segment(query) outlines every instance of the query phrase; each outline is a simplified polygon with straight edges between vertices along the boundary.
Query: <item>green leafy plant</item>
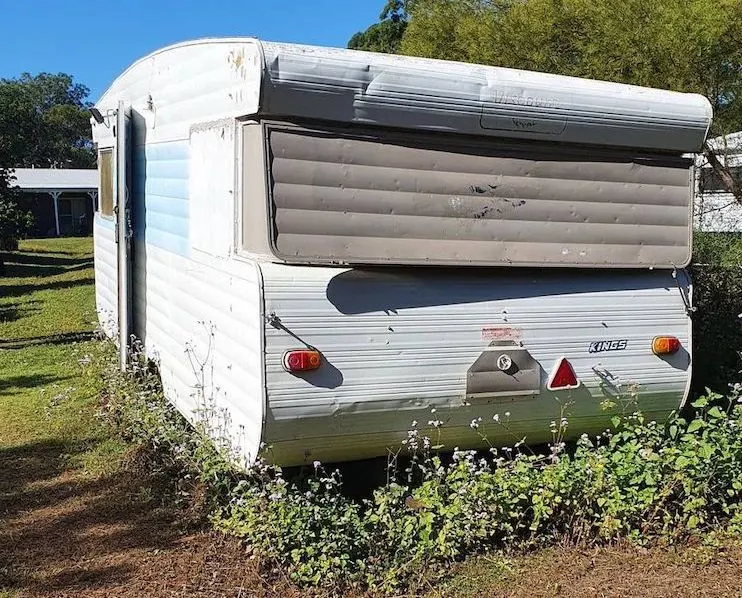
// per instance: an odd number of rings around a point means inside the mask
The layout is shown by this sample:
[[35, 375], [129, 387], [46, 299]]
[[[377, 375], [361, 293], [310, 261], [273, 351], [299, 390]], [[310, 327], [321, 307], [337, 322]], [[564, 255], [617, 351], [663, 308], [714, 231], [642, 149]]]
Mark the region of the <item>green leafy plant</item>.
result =
[[20, 196], [20, 190], [13, 185], [13, 179], [11, 171], [0, 168], [0, 251], [10, 251], [17, 250], [19, 240], [25, 237], [33, 224], [33, 218], [31, 214], [19, 206]]
[[[742, 490], [742, 384], [732, 385], [727, 397], [708, 391], [693, 403], [693, 417], [670, 416], [666, 422], [647, 421], [639, 411], [613, 417], [613, 427], [596, 436], [584, 435], [571, 447], [566, 444], [569, 405], [556, 405], [559, 417], [551, 423], [552, 441], [544, 451], [534, 451], [520, 438], [510, 447], [491, 447], [486, 451], [440, 451], [438, 431], [443, 424], [435, 413], [426, 426], [412, 425], [400, 450], [389, 459], [390, 479], [367, 499], [353, 500], [344, 490], [341, 474], [315, 462], [310, 469], [288, 475], [263, 457], [247, 469], [237, 467], [226, 438], [219, 439], [221, 413], [210, 404], [206, 384], [196, 390], [205, 406], [192, 427], [164, 400], [155, 369], [139, 358], [132, 373], [125, 376], [111, 370], [105, 416], [131, 442], [143, 444], [178, 483], [185, 499], [193, 499], [189, 490], [195, 482], [203, 488], [205, 514], [216, 528], [242, 538], [250, 553], [269, 566], [282, 568], [295, 583], [339, 591], [351, 587], [381, 592], [395, 592], [416, 587], [422, 576], [445, 572], [447, 565], [472, 555], [493, 551], [523, 550], [561, 542], [595, 545], [624, 541], [642, 544], [682, 542], [690, 536], [706, 537], [710, 534], [741, 532], [739, 503]], [[497, 426], [508, 435], [509, 413], [471, 421], [472, 432], [488, 445], [487, 432]], [[196, 373], [209, 366], [207, 357], [193, 361]], [[270, 457], [270, 447], [264, 447], [264, 457]]]

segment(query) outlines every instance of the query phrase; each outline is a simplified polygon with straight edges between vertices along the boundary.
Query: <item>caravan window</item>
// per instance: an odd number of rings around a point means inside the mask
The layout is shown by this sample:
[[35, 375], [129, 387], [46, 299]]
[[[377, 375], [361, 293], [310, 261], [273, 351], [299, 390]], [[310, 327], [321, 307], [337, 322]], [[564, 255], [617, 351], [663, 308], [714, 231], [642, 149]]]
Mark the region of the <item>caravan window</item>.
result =
[[99, 151], [98, 159], [100, 180], [99, 183], [99, 212], [105, 216], [113, 216], [114, 191], [113, 172], [113, 153], [111, 149], [107, 149]]

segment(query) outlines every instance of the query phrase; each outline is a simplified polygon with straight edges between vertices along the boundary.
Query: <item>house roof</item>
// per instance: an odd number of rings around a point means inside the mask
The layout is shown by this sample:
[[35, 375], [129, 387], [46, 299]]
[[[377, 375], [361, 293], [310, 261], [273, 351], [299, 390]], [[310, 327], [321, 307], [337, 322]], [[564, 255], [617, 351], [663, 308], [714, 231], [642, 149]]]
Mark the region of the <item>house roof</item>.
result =
[[51, 191], [80, 190], [78, 191], [98, 190], [98, 169], [63, 169], [41, 168], [18, 168], [13, 171], [16, 185], [25, 190]]
[[707, 141], [711, 148], [717, 151], [738, 151], [742, 146], [742, 131], [740, 131], [708, 139]]

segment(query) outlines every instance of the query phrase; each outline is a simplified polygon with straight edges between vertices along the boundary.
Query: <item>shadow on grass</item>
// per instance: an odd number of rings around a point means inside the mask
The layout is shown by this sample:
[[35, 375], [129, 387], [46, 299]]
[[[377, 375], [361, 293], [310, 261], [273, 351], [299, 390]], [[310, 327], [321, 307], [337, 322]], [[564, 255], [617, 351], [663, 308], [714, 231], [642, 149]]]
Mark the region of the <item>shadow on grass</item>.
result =
[[[41, 387], [53, 383], [68, 379], [69, 376], [64, 377], [41, 374], [23, 375], [6, 377], [0, 378], [0, 395], [15, 394], [15, 390], [11, 392], [7, 389], [22, 389]], [[0, 341], [0, 349], [4, 348]]]
[[9, 322], [17, 320], [19, 317], [19, 304], [0, 305], [0, 323], [5, 322]]
[[29, 317], [42, 310], [36, 305], [41, 302], [37, 300], [27, 300], [17, 303], [12, 303], [4, 305], [0, 305], [0, 323], [5, 323], [14, 321], [19, 319], [22, 317]]
[[5, 263], [5, 278], [32, 278], [39, 277], [54, 276], [85, 269], [93, 267], [94, 263], [91, 259], [79, 264], [67, 266], [39, 265], [18, 265]]
[[2, 275], [3, 279], [52, 276], [92, 267], [95, 263], [91, 255], [68, 257], [52, 254], [40, 255], [18, 252], [2, 252], [0, 256], [4, 265]]
[[[71, 332], [35, 337], [31, 337], [7, 340], [0, 340], [0, 349], [23, 349], [31, 346], [46, 345], [56, 345], [88, 341], [96, 338], [97, 333], [93, 331], [84, 331], [82, 332]], [[2, 390], [2, 383], [0, 383], [0, 390]]]
[[0, 286], [0, 293], [5, 297], [20, 297], [34, 292], [53, 289], [60, 289], [71, 288], [83, 285], [91, 284], [95, 281], [92, 271], [89, 276], [73, 280], [62, 280], [36, 284], [25, 284]]
[[[75, 249], [52, 248], [26, 245], [16, 252], [5, 252], [6, 255], [11, 255], [22, 254], [27, 255], [31, 254], [36, 255], [53, 255], [72, 256], [79, 257], [87, 252], [92, 251], [92, 247], [88, 250], [87, 251], [82, 247]], [[92, 246], [92, 236], [89, 238]], [[55, 242], [55, 239], [49, 239], [49, 241]]]
[[6, 265], [14, 266], [56, 266], [64, 268], [86, 265], [92, 265], [93, 260], [92, 256], [82, 256], [70, 257], [53, 254], [39, 255], [35, 253], [13, 252], [5, 252], [3, 256]]
[[4, 472], [0, 480], [0, 513], [7, 517], [27, 508], [42, 508], [53, 502], [72, 495], [75, 490], [74, 486], [48, 487], [33, 489], [34, 484], [43, 483], [60, 475], [65, 469], [68, 458], [72, 455], [79, 455], [90, 447], [90, 442], [81, 441], [76, 442], [57, 440], [46, 440], [38, 442], [0, 449], [0, 470]]

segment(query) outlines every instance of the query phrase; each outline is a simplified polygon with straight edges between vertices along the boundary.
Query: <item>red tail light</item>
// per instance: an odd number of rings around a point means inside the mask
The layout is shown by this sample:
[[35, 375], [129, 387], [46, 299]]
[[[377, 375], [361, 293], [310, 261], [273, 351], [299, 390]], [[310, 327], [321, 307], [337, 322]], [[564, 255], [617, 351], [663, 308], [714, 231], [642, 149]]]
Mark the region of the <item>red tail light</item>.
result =
[[321, 364], [321, 357], [319, 352], [315, 350], [305, 349], [300, 350], [295, 350], [287, 351], [283, 357], [283, 366], [286, 371], [291, 372], [299, 372], [315, 370], [319, 368]]
[[675, 337], [670, 337], [658, 336], [653, 339], [652, 344], [652, 350], [654, 354], [660, 356], [673, 354], [679, 351], [681, 347], [680, 341]]
[[579, 387], [580, 383], [569, 361], [565, 358], [561, 358], [556, 363], [547, 382], [547, 390], [559, 390], [574, 389]]

